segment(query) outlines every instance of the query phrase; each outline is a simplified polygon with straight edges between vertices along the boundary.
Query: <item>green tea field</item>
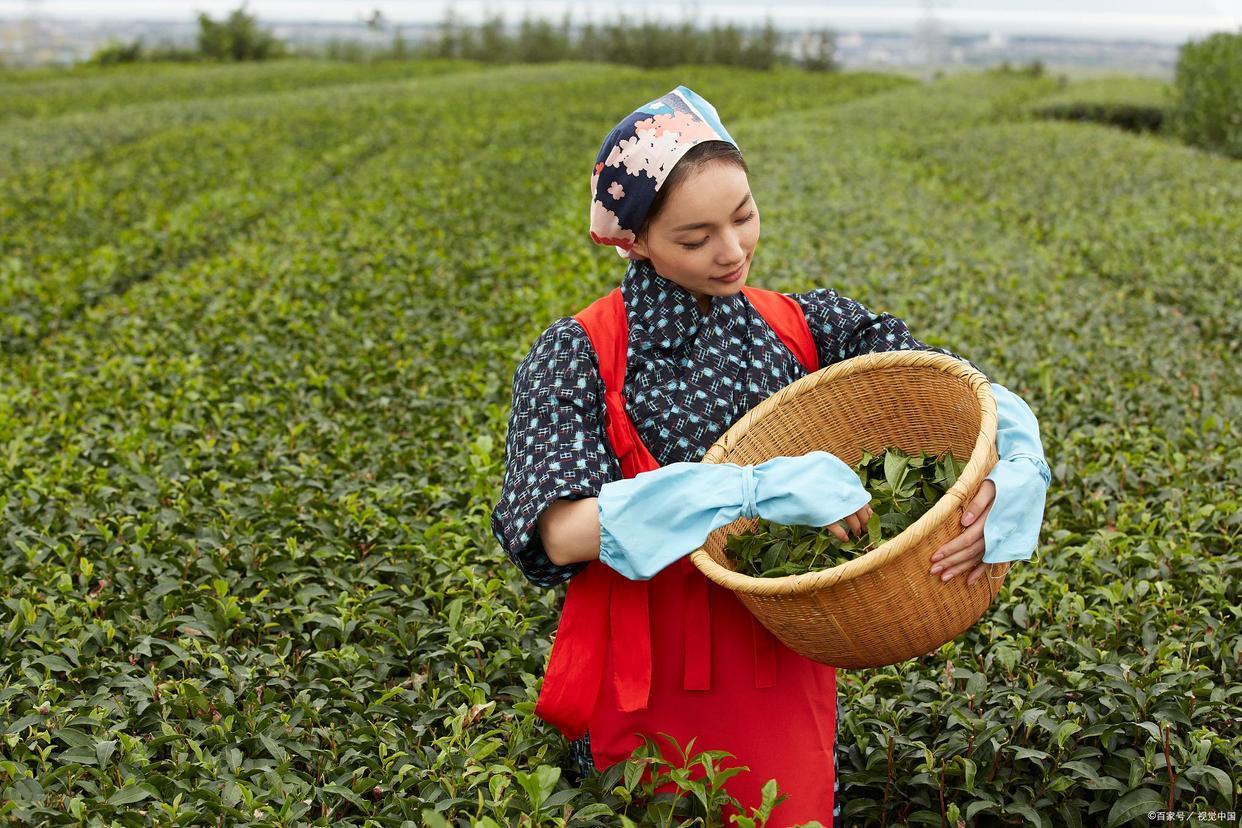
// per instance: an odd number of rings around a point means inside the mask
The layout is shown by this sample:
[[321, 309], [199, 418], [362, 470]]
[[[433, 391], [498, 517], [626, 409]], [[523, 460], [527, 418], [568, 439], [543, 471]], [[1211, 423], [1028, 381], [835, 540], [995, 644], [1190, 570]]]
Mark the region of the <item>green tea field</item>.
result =
[[[1038, 552], [1014, 568], [984, 619], [935, 653], [882, 669], [841, 672], [841, 795], [847, 826], [1150, 826], [1150, 811], [1183, 811], [1192, 825], [1237, 825], [1242, 791], [1242, 162], [1159, 135], [1034, 117], [1041, 101], [1072, 102], [1076, 86], [1015, 72], [964, 74], [926, 84], [890, 75], [692, 67], [650, 71], [593, 63], [485, 67], [453, 62], [363, 66], [280, 60], [271, 66], [141, 67], [62, 74], [0, 72], [0, 819], [15, 825], [544, 826], [711, 824], [702, 783], [676, 804], [640, 796], [636, 761], [577, 784], [568, 777], [566, 740], [533, 712], [565, 590], [530, 585], [493, 538], [488, 522], [501, 485], [514, 368], [543, 329], [619, 284], [625, 262], [588, 238], [588, 176], [602, 137], [633, 107], [683, 83], [713, 102], [745, 155], [764, 226], [748, 282], [789, 292], [827, 287], [905, 320], [919, 339], [960, 353], [1032, 405], [1053, 476]], [[1160, 93], [1118, 84], [1125, 96], [1161, 101]], [[1099, 83], [1084, 87], [1092, 103], [1110, 96]]]

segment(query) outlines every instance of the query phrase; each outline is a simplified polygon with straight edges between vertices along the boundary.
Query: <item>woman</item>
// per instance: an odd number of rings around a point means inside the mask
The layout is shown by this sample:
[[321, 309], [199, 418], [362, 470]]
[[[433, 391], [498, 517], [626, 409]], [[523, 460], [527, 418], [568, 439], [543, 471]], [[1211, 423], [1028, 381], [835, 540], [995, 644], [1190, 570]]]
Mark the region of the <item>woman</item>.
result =
[[[629, 560], [608, 526], [617, 527], [637, 474], [652, 482], [678, 464], [695, 463], [705, 476], [727, 472], [696, 461], [747, 410], [811, 370], [867, 352], [903, 349], [936, 350], [915, 339], [900, 318], [874, 312], [826, 287], [788, 296], [746, 287], [761, 226], [743, 158], [710, 103], [682, 85], [623, 118], [603, 142], [592, 175], [591, 238], [630, 260], [620, 287], [575, 316], [559, 319], [545, 330], [515, 372], [504, 485], [492, 519], [494, 535], [531, 582], [547, 587], [570, 581], [537, 712], [572, 739], [571, 754], [584, 774], [622, 760], [640, 741], [635, 732], [669, 731], [683, 744], [696, 737], [695, 750], [726, 749], [752, 770], [732, 777], [725, 786], [747, 809], [759, 805], [759, 787], [772, 776], [790, 797], [772, 813], [772, 826], [815, 820], [840, 825], [836, 748], [839, 709], [834, 670], [791, 652], [761, 627], [732, 593], [708, 582], [679, 550], [653, 544], [647, 561]], [[991, 474], [967, 509], [965, 532], [938, 552], [928, 569], [946, 581], [962, 573], [972, 585], [985, 571], [985, 542], [1001, 531], [1013, 538], [1009, 559], [1026, 556], [1034, 507], [1014, 497], [1025, 518], [1021, 532], [988, 520], [996, 490]], [[840, 537], [863, 531], [870, 509], [853, 503], [822, 520]], [[823, 492], [848, 485], [826, 465], [820, 467]], [[1030, 416], [1022, 454], [1035, 469], [1044, 459], [1029, 443]], [[652, 513], [648, 530], [660, 532], [660, 515]], [[686, 485], [681, 493], [692, 501], [698, 488]]]

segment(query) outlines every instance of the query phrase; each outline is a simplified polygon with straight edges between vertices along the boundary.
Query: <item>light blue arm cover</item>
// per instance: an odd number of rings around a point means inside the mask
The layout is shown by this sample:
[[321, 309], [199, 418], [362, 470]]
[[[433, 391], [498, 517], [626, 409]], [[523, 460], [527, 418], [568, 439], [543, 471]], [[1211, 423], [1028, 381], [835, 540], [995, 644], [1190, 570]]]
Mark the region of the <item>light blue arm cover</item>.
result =
[[710, 532], [743, 516], [760, 517], [787, 525], [826, 526], [859, 510], [872, 499], [855, 472], [836, 456], [822, 450], [795, 457], [778, 457], [754, 466], [684, 462], [672, 463], [637, 476], [604, 484], [598, 498], [601, 561], [631, 580], [645, 580], [702, 545]]
[[1000, 385], [991, 383], [998, 410], [998, 425], [996, 441], [999, 461], [986, 478], [995, 482], [996, 495], [984, 524], [985, 553], [983, 563], [995, 563], [1018, 560], [1029, 560], [1036, 547], [1044, 512], [1046, 492], [1052, 478], [1043, 453], [1037, 420], [1024, 399]]

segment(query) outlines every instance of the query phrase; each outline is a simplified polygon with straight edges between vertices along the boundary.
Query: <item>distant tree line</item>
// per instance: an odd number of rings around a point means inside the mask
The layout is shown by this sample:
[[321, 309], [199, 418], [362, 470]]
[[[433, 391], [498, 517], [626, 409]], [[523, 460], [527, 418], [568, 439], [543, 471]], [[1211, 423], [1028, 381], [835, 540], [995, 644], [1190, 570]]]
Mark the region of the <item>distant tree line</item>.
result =
[[170, 45], [145, 46], [141, 37], [129, 43], [113, 42], [95, 52], [91, 59], [95, 64], [106, 65], [144, 61], [232, 61], [263, 60], [287, 56], [291, 54], [284, 44], [269, 31], [261, 28], [255, 15], [246, 13], [246, 2], [220, 22], [205, 13], [198, 14], [197, 48], [187, 48]]
[[377, 9], [366, 23], [370, 31], [394, 30], [390, 45], [371, 48], [357, 41], [330, 41], [324, 47], [294, 51], [259, 26], [255, 16], [246, 12], [244, 4], [219, 22], [200, 12], [197, 49], [169, 46], [145, 47], [140, 38], [131, 43], [112, 43], [93, 54], [92, 61], [103, 65], [154, 60], [200, 61], [205, 60], [230, 61], [257, 60], [296, 55], [355, 61], [437, 58], [459, 59], [491, 63], [522, 63], [572, 60], [616, 62], [650, 69], [679, 64], [721, 64], [760, 69], [789, 64], [816, 71], [832, 71], [840, 68], [835, 58], [835, 35], [825, 29], [804, 35], [799, 55], [789, 56], [780, 50], [780, 35], [770, 18], [761, 27], [746, 30], [732, 23], [703, 29], [689, 23], [632, 22], [588, 23], [574, 29], [568, 13], [560, 23], [525, 17], [512, 32], [498, 12], [475, 25], [459, 19], [450, 6], [433, 36], [411, 44], [398, 27], [392, 27]]
[[764, 70], [785, 63], [823, 71], [836, 69], [834, 34], [828, 31], [817, 31], [805, 39], [803, 54], [796, 58], [781, 53], [780, 35], [770, 18], [761, 27], [749, 30], [730, 24], [700, 28], [691, 23], [632, 22], [586, 23], [575, 31], [568, 14], [557, 24], [545, 19], [524, 18], [512, 33], [506, 26], [503, 16], [497, 13], [474, 25], [458, 20], [450, 8], [433, 37], [419, 44], [416, 51], [427, 57], [466, 59], [488, 63], [521, 63], [572, 60], [615, 62], [649, 69], [681, 64], [725, 64]]

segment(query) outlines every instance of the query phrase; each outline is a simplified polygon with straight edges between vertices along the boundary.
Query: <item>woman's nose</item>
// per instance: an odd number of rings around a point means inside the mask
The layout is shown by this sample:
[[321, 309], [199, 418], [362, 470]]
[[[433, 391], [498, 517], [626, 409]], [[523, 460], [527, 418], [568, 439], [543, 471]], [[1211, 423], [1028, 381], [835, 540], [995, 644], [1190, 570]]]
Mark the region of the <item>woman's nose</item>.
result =
[[736, 264], [740, 263], [745, 256], [745, 250], [741, 242], [741, 234], [736, 231], [722, 235], [722, 247], [719, 260], [723, 265]]

